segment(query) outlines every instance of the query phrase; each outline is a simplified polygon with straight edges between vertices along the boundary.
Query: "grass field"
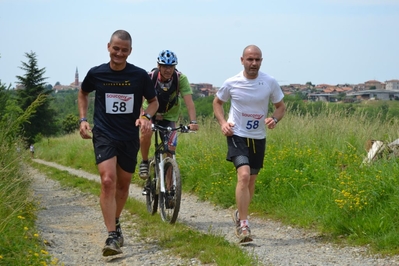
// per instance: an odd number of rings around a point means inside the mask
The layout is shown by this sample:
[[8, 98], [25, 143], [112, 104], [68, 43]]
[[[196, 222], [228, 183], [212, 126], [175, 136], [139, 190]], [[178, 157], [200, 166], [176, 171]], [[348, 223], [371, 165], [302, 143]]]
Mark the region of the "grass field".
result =
[[[313, 116], [302, 116], [288, 112], [285, 118], [280, 122], [275, 130], [268, 130], [267, 153], [264, 161], [265, 167], [258, 177], [255, 195], [250, 208], [251, 212], [298, 226], [317, 229], [332, 240], [340, 241], [344, 240], [356, 245], [370, 245], [375, 251], [395, 254], [399, 253], [399, 229], [398, 225], [399, 189], [398, 183], [399, 171], [398, 159], [382, 159], [370, 165], [361, 165], [366, 153], [364, 145], [368, 139], [392, 140], [398, 137], [398, 120], [394, 119], [387, 123], [382, 124], [377, 120], [371, 120], [361, 115], [349, 116], [336, 112], [327, 112]], [[195, 192], [200, 198], [228, 208], [235, 204], [234, 193], [236, 177], [234, 166], [225, 160], [226, 142], [214, 120], [209, 118], [201, 121], [199, 133], [179, 135], [177, 158], [181, 169], [184, 191]], [[96, 173], [91, 141], [81, 139], [77, 133], [63, 137], [47, 139], [36, 145], [37, 154], [40, 158]], [[142, 182], [135, 174], [133, 182]]]

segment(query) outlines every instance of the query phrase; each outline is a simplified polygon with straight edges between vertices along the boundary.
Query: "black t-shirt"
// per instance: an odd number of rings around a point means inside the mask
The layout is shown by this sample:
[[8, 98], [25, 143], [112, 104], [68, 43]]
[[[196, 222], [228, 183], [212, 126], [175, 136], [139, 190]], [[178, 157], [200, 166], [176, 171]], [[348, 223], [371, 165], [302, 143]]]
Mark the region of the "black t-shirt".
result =
[[100, 130], [109, 137], [118, 140], [136, 140], [139, 136], [139, 128], [135, 126], [135, 121], [139, 118], [143, 97], [148, 100], [155, 97], [156, 93], [151, 80], [147, 72], [143, 69], [128, 63], [124, 69], [120, 71], [113, 71], [108, 63], [91, 68], [88, 72], [82, 83], [81, 89], [86, 92], [95, 92], [94, 118], [93, 120], [95, 128]]

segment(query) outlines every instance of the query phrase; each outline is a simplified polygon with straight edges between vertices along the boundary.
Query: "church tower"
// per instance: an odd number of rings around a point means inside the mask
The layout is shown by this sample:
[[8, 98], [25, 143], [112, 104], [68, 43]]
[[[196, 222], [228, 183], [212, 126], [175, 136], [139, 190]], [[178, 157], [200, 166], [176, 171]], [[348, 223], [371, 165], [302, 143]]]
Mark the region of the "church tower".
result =
[[79, 87], [79, 78], [78, 69], [76, 66], [75, 79], [75, 87]]

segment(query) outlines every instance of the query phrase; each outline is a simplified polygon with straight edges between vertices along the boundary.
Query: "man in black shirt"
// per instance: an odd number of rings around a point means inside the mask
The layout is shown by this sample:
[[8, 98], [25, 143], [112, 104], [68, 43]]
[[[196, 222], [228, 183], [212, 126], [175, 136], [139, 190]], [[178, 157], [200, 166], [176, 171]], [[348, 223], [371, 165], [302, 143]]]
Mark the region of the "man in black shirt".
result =
[[[122, 253], [121, 247], [124, 241], [119, 221], [120, 216], [128, 197], [131, 178], [137, 163], [137, 154], [140, 146], [139, 137], [139, 127], [142, 133], [151, 133], [151, 118], [158, 109], [158, 103], [155, 91], [150, 78], [145, 70], [127, 62], [128, 57], [132, 50], [132, 40], [130, 34], [123, 30], [117, 30], [112, 34], [108, 47], [110, 61], [90, 69], [85, 77], [78, 95], [78, 105], [80, 117], [80, 136], [85, 139], [92, 139], [94, 148], [96, 162], [101, 178], [101, 188], [100, 203], [105, 225], [108, 231], [108, 236], [103, 251], [103, 256], [110, 256]], [[92, 131], [87, 118], [87, 113], [89, 101], [89, 94], [95, 90], [94, 115], [94, 126]], [[144, 114], [140, 115], [143, 97], [149, 102]]]

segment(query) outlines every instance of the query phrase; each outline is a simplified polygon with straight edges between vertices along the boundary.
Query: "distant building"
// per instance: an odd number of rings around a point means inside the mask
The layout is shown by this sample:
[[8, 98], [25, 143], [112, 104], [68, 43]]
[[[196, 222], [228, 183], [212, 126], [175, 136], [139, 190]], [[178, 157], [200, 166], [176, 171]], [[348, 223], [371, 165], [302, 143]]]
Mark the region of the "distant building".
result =
[[53, 88], [56, 92], [61, 91], [69, 90], [80, 89], [81, 85], [81, 81], [80, 83], [79, 78], [78, 68], [76, 66], [75, 75], [74, 82], [73, 82], [68, 85], [62, 85], [58, 83], [53, 86]]
[[390, 90], [399, 91], [399, 80], [395, 79], [391, 80], [389, 80], [385, 82], [386, 86], [386, 90]]
[[369, 80], [364, 83], [365, 85], [365, 89], [368, 90], [373, 87], [377, 90], [384, 90], [385, 88], [385, 83], [379, 82], [381, 81], [373, 80]]
[[200, 95], [204, 97], [207, 96], [214, 95], [216, 90], [214, 89], [212, 84], [206, 83], [191, 83], [190, 86], [192, 88], [193, 92], [198, 92], [196, 93], [202, 94]]

